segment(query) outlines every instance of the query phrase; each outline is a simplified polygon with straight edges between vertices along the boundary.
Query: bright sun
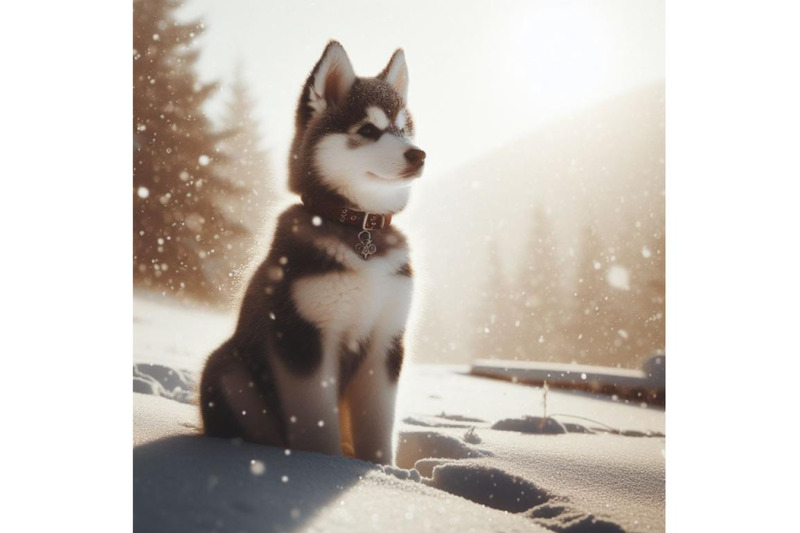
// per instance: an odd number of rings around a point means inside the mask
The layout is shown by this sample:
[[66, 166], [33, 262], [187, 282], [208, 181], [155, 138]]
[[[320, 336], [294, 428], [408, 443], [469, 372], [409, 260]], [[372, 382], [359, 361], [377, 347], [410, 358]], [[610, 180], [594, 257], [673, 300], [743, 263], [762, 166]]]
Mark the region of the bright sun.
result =
[[608, 59], [610, 47], [614, 45], [601, 12], [584, 6], [580, 9], [556, 4], [547, 9], [528, 9], [520, 13], [515, 25], [504, 32], [509, 40], [508, 49], [517, 52], [506, 57], [507, 67], [516, 81], [526, 87], [529, 97], [550, 102], [564, 109], [584, 104], [613, 81]]

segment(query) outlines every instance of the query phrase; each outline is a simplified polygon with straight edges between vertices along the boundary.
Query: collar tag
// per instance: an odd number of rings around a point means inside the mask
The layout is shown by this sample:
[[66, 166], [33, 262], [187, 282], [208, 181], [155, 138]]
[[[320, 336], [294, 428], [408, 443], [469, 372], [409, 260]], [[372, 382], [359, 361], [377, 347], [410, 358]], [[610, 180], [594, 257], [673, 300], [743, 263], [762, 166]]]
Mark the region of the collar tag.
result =
[[362, 256], [365, 261], [369, 259], [370, 256], [377, 252], [377, 248], [371, 239], [371, 234], [369, 230], [365, 229], [358, 235], [359, 242], [355, 246], [355, 251]]

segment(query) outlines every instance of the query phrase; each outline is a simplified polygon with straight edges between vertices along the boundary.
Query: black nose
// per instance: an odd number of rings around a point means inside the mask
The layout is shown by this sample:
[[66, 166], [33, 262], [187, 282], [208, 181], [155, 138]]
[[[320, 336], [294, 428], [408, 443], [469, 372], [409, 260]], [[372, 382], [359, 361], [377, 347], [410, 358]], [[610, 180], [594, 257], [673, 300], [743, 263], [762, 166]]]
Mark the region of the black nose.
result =
[[426, 154], [423, 150], [413, 148], [406, 151], [404, 155], [409, 164], [416, 168], [420, 168], [424, 163]]

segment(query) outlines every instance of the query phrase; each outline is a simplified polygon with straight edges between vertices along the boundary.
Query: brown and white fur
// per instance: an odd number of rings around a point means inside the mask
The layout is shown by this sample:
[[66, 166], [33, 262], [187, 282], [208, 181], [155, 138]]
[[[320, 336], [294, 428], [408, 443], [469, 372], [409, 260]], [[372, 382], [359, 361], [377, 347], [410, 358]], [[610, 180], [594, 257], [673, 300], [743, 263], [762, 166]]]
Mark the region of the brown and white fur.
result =
[[[382, 464], [392, 464], [392, 438], [397, 384], [404, 355], [403, 337], [411, 300], [412, 274], [405, 236], [393, 227], [371, 232], [378, 251], [366, 261], [354, 249], [360, 229], [321, 217], [298, 202], [281, 213], [270, 250], [248, 285], [234, 335], [208, 357], [201, 381], [201, 408], [205, 434], [333, 455], [345, 454]], [[422, 173], [425, 154], [412, 143], [413, 123], [406, 106], [408, 74], [403, 50], [396, 50], [385, 69], [375, 78], [356, 78], [347, 54], [339, 42], [330, 42], [303, 87], [296, 114], [296, 132], [290, 155], [290, 191], [356, 210], [386, 215], [400, 212], [408, 202], [411, 182]]]

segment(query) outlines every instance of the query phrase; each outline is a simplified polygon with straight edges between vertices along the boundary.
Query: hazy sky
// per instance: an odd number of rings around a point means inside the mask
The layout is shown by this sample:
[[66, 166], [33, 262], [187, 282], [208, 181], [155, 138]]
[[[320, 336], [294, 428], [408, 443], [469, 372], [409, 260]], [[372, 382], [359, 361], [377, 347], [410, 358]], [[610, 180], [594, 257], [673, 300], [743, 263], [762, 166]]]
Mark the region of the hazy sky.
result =
[[[202, 79], [223, 81], [223, 89], [208, 108], [213, 118], [218, 115], [229, 95], [225, 88], [240, 61], [258, 104], [257, 113], [277, 181], [284, 182], [297, 96], [329, 39], [339, 40], [347, 50], [357, 74], [372, 77], [384, 68], [395, 48], [404, 47], [410, 74], [409, 104], [417, 129], [416, 143], [427, 152], [425, 176], [416, 183], [409, 208], [397, 220], [414, 244], [416, 296], [410, 348], [427, 358], [464, 361], [471, 353], [463, 349], [476, 322], [466, 315], [452, 320], [450, 309], [459, 309], [468, 314], [485, 284], [486, 260], [499, 249], [486, 247], [489, 242], [501, 243], [500, 265], [508, 281], [529, 256], [520, 253], [528, 237], [533, 204], [551, 212], [561, 254], [569, 252], [581, 228], [597, 219], [620, 222], [603, 226], [602, 236], [612, 242], [626, 218], [642, 214], [627, 211], [626, 197], [658, 220], [663, 219], [663, 103], [664, 57], [664, 4], [663, 0], [427, 1], [386, 2], [373, 0], [276, 2], [260, 0], [188, 0], [180, 15], [187, 18], [202, 17], [206, 25], [198, 68]], [[566, 285], [574, 277], [576, 252], [562, 273]], [[651, 196], [639, 203], [636, 194], [653, 189]], [[591, 221], [584, 216], [592, 205], [595, 210]]]
[[[285, 177], [285, 162], [293, 130], [293, 114], [301, 86], [329, 39], [335, 38], [345, 46], [359, 76], [377, 75], [397, 47], [405, 48], [410, 74], [409, 104], [417, 125], [417, 143], [428, 152], [426, 175], [450, 170], [495, 149], [563, 113], [664, 78], [664, 3], [660, 0], [519, 1], [497, 0], [493, 2], [409, 0], [400, 3], [371, 0], [330, 1], [188, 0], [180, 15], [204, 18], [207, 30], [199, 41], [202, 52], [198, 65], [202, 79], [229, 81], [238, 60], [244, 61], [245, 75], [258, 102], [257, 113], [277, 176]], [[210, 108], [213, 117], [228, 92], [223, 89]]]

